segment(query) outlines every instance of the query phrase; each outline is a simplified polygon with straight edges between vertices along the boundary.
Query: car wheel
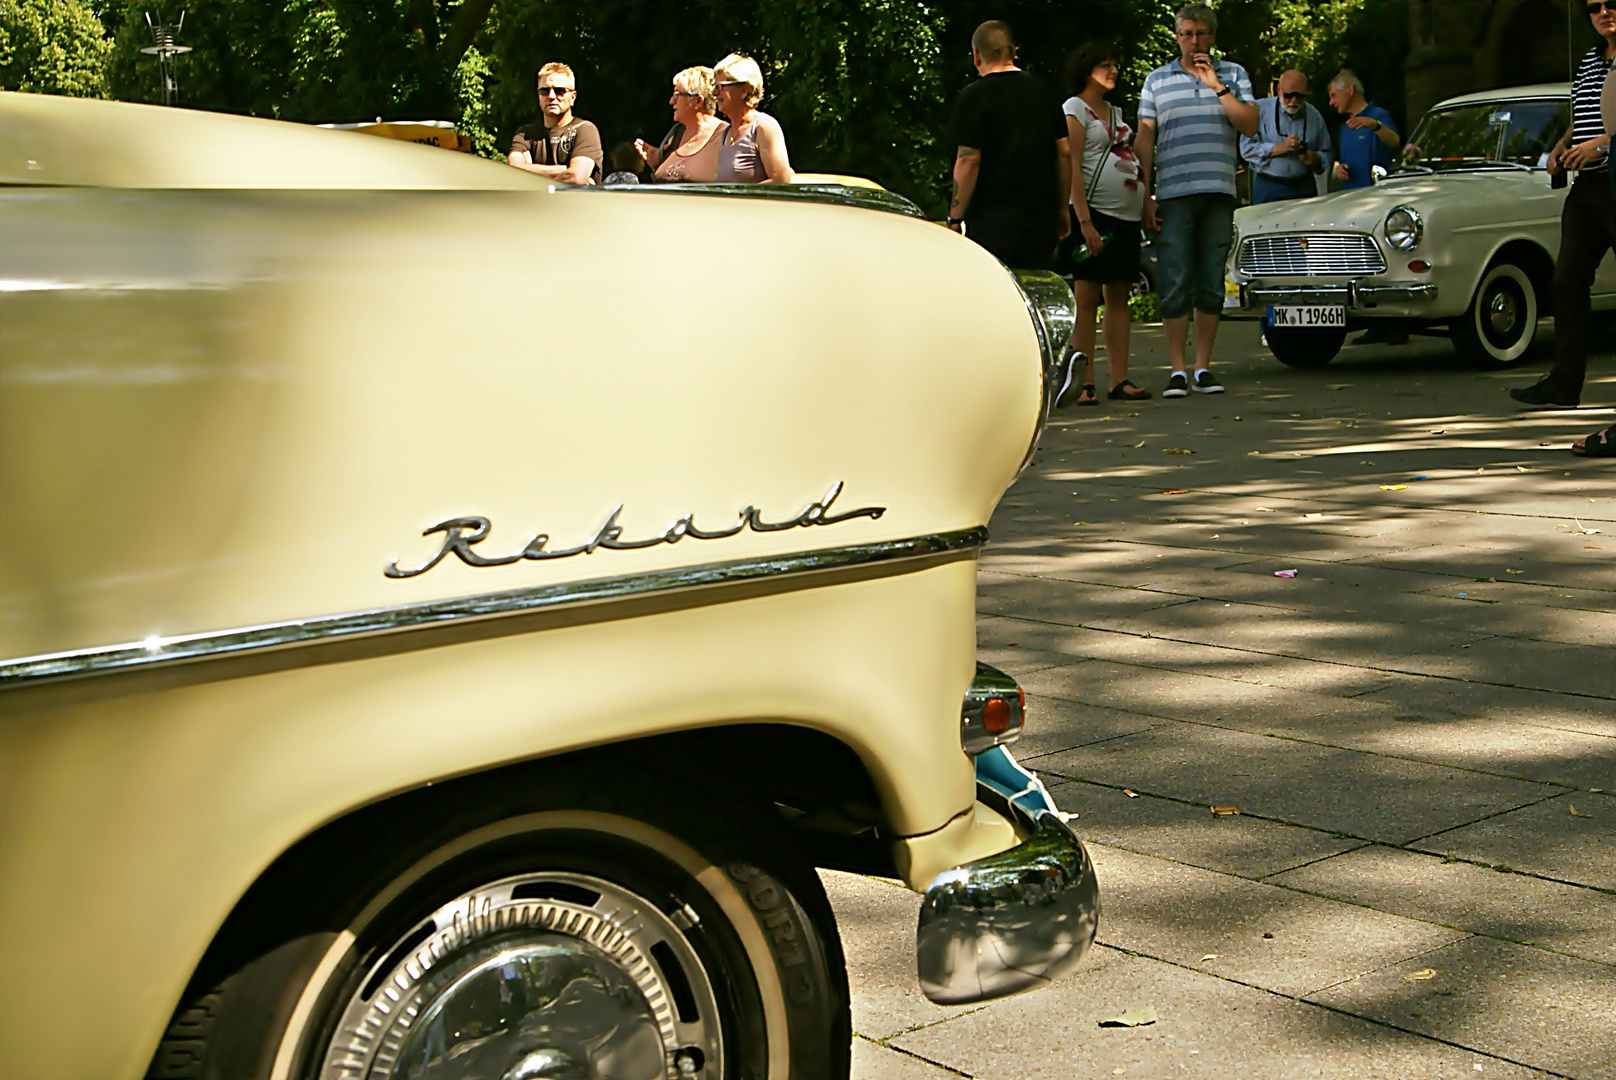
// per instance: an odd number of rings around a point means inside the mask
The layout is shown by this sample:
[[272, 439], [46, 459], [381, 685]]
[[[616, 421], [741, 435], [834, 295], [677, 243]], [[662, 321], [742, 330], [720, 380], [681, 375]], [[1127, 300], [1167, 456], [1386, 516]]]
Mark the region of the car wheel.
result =
[[1454, 345], [1461, 356], [1483, 369], [1515, 364], [1526, 356], [1535, 339], [1540, 307], [1535, 286], [1526, 271], [1515, 263], [1501, 262], [1490, 267], [1482, 278], [1469, 309], [1452, 326]]
[[694, 807], [685, 792], [640, 813], [590, 805], [517, 814], [460, 833], [374, 889], [361, 915], [336, 934], [306, 935], [267, 952], [179, 1010], [148, 1075], [152, 1077], [466, 1078], [611, 1077], [615, 1078], [848, 1077], [850, 1029], [846, 980], [833, 917], [818, 880], [790, 835], [752, 808]]
[[1265, 333], [1267, 344], [1273, 355], [1285, 365], [1300, 369], [1319, 368], [1325, 366], [1338, 354], [1346, 338], [1346, 330], [1331, 330], [1279, 328], [1269, 326]]

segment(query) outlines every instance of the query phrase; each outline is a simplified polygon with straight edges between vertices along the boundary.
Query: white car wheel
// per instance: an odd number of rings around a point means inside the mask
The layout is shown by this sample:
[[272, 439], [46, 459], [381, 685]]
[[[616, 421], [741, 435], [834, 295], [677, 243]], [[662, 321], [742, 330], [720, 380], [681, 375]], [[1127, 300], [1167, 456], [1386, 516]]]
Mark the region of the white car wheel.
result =
[[1455, 346], [1463, 356], [1480, 366], [1502, 366], [1518, 362], [1528, 353], [1534, 341], [1540, 309], [1535, 285], [1525, 270], [1514, 263], [1500, 262], [1489, 268], [1482, 278], [1469, 309], [1453, 325]]
[[851, 1032], [845, 974], [835, 922], [816, 875], [784, 826], [762, 806], [710, 803], [687, 792], [639, 792], [581, 778], [533, 800], [574, 807], [500, 816], [478, 827], [455, 811], [423, 823], [439, 842], [406, 869], [373, 877], [340, 931], [306, 934], [278, 942], [273, 927], [253, 957], [210, 988], [193, 987], [153, 1058], [148, 1079], [216, 1076], [244, 1080], [367, 1080], [374, 1077], [464, 1080], [586, 1076], [629, 1080], [848, 1077]]

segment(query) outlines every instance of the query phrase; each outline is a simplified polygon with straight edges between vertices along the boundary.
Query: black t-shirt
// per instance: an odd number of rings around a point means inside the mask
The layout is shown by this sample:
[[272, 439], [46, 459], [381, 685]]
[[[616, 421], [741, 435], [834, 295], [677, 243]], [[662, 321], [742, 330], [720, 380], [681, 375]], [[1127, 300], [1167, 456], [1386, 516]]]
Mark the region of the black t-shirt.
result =
[[512, 140], [511, 151], [528, 151], [533, 165], [569, 165], [572, 158], [580, 156], [589, 158], [594, 162], [593, 177], [596, 183], [600, 181], [604, 156], [600, 134], [593, 122], [575, 118], [570, 124], [547, 129], [542, 118], [517, 131]]
[[966, 213], [967, 229], [972, 220], [987, 217], [1002, 221], [1012, 217], [1039, 231], [1046, 227], [1054, 237], [1061, 198], [1057, 168], [1056, 141], [1068, 137], [1060, 100], [1041, 80], [1026, 71], [993, 72], [968, 85], [957, 100], [952, 127], [954, 144], [981, 150], [980, 173]]

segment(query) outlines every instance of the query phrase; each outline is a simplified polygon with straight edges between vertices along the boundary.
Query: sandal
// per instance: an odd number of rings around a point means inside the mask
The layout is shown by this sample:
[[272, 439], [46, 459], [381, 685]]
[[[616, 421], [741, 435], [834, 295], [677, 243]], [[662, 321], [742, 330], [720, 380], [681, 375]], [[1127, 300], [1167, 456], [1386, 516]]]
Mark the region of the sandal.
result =
[[1079, 406], [1096, 406], [1100, 404], [1095, 384], [1082, 384], [1080, 395], [1073, 404]]
[[1107, 396], [1113, 400], [1139, 401], [1152, 398], [1151, 392], [1135, 385], [1129, 380], [1125, 379], [1112, 387]]
[[1571, 451], [1578, 456], [1597, 458], [1616, 457], [1616, 425], [1578, 440], [1571, 447]]

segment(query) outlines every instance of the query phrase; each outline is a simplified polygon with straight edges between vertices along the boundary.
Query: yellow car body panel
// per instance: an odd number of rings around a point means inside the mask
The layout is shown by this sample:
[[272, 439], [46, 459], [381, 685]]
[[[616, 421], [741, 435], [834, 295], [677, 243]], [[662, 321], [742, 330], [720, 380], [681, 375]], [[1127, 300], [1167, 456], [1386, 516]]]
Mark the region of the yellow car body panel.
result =
[[[973, 672], [974, 545], [881, 569], [847, 569], [601, 612], [490, 621], [160, 664], [174, 645], [241, 631], [707, 566], [967, 533], [982, 526], [1027, 453], [1041, 410], [1041, 348], [1025, 300], [1004, 268], [974, 244], [912, 217], [821, 203], [552, 188], [504, 166], [420, 147], [244, 118], [0, 93], [0, 359], [0, 676], [0, 796], [0, 981], [7, 985], [0, 1072], [11, 1080], [111, 1080], [140, 1077], [194, 967], [232, 907], [265, 867], [312, 830], [393, 794], [500, 765], [669, 732], [765, 721], [816, 729], [854, 748], [871, 775], [916, 888], [933, 872], [1015, 843], [1007, 822], [975, 806], [972, 765], [959, 746], [960, 701]], [[472, 550], [489, 560], [586, 546], [614, 521], [624, 541], [658, 537], [684, 517], [710, 533], [744, 522], [789, 523], [820, 500], [824, 516], [880, 508], [839, 522], [477, 566], [454, 554], [410, 577], [444, 547], [435, 523], [476, 515], [492, 524]], [[95, 667], [120, 649], [126, 667]]]

